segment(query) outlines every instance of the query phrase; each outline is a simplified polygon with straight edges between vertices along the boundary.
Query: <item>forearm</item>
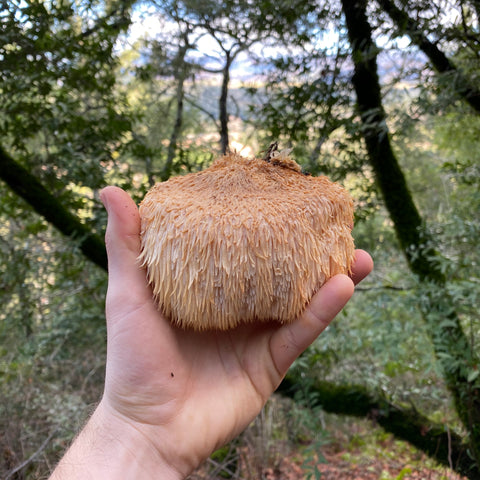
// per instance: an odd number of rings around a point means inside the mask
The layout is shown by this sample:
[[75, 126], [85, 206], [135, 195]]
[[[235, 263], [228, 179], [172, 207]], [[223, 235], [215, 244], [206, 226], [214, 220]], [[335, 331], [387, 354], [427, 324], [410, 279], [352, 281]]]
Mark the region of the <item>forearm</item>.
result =
[[142, 433], [114, 416], [107, 414], [101, 403], [64, 456], [51, 476], [49, 480], [88, 480], [92, 479], [105, 480], [121, 479], [126, 480], [160, 479], [165, 480], [178, 480], [183, 478], [161, 455], [145, 438]]

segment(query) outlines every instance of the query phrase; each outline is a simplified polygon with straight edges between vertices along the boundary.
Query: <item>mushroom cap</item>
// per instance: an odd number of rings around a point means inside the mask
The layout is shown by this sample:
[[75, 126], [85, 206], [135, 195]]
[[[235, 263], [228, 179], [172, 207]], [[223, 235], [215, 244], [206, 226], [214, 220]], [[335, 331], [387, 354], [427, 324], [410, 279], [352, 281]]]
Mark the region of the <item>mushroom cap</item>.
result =
[[232, 154], [220, 158], [202, 172], [175, 177], [156, 185], [149, 191], [140, 205], [142, 249], [140, 260], [147, 269], [147, 277], [160, 310], [177, 326], [198, 330], [215, 329], [226, 330], [245, 322], [277, 321], [284, 323], [293, 321], [301, 314], [316, 291], [331, 277], [339, 273], [348, 273], [354, 257], [354, 244], [351, 232], [353, 221], [353, 200], [343, 188], [325, 177], [313, 177], [302, 174], [299, 165], [282, 152], [276, 152], [271, 161], [253, 158], [248, 159]]

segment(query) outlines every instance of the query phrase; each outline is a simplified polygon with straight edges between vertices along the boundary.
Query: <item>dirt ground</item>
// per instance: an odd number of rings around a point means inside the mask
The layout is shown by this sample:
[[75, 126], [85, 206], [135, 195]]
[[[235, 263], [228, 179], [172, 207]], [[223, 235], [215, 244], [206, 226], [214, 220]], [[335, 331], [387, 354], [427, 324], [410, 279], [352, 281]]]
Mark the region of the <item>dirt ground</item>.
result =
[[[323, 451], [326, 462], [316, 464], [321, 480], [466, 480], [448, 469], [422, 467], [405, 464], [402, 459], [379, 460], [373, 459], [345, 460], [344, 452], [333, 452]], [[269, 468], [263, 473], [265, 480], [302, 480], [306, 478], [309, 472], [314, 473], [313, 467], [307, 470], [292, 458], [284, 458], [277, 469]], [[310, 478], [315, 479], [315, 474]]]
[[[336, 480], [466, 480], [466, 478], [458, 475], [447, 468], [422, 466], [422, 462], [426, 465], [430, 463], [429, 459], [416, 458], [412, 464], [406, 463], [407, 459], [403, 455], [398, 458], [385, 459], [365, 458], [361, 454], [357, 457], [350, 452], [338, 451], [334, 448], [327, 447], [323, 452], [324, 460], [305, 466], [304, 460], [297, 454], [286, 456], [279, 461], [277, 467], [267, 467], [255, 472], [245, 472], [232, 476], [239, 480], [303, 480], [307, 479]], [[191, 480], [207, 479], [212, 480], [221, 480], [224, 476], [213, 476], [199, 472], [192, 476]]]

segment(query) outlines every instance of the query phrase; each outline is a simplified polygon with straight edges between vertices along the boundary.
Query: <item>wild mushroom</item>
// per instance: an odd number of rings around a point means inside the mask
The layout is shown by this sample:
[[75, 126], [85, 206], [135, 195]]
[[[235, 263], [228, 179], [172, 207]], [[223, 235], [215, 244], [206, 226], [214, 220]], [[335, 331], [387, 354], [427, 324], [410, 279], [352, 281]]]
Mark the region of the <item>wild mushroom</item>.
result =
[[175, 177], [154, 186], [147, 194], [140, 207], [142, 222], [142, 249], [141, 260], [147, 269], [147, 275], [160, 310], [177, 326], [198, 330], [232, 328], [243, 322], [268, 321], [290, 322], [299, 316], [316, 291], [333, 275], [348, 272], [354, 256], [354, 245], [351, 233], [353, 221], [353, 202], [345, 189], [325, 177], [306, 176], [286, 152], [271, 151], [264, 159], [245, 159], [233, 153], [216, 160], [210, 168], [198, 173]]

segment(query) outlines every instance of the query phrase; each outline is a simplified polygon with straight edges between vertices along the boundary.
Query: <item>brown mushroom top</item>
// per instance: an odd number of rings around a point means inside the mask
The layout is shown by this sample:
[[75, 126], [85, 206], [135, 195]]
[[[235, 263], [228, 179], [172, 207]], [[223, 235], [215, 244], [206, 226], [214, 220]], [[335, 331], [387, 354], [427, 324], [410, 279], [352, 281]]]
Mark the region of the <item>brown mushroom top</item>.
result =
[[233, 154], [219, 159], [209, 168], [199, 173], [176, 177], [155, 185], [147, 194], [140, 207], [142, 222], [142, 262], [147, 268], [147, 275], [160, 309], [174, 324], [199, 330], [232, 328], [242, 322], [269, 321], [291, 322], [301, 313], [313, 295], [327, 279], [338, 273], [347, 273], [353, 260], [354, 248], [351, 230], [353, 219], [353, 202], [345, 190], [325, 177], [313, 177], [302, 174], [298, 165], [286, 155], [278, 155], [270, 162], [254, 158], [248, 159]]

